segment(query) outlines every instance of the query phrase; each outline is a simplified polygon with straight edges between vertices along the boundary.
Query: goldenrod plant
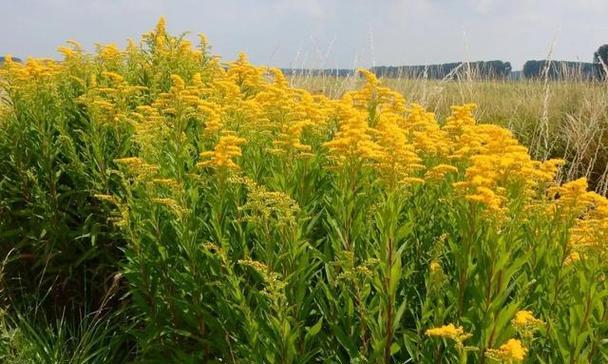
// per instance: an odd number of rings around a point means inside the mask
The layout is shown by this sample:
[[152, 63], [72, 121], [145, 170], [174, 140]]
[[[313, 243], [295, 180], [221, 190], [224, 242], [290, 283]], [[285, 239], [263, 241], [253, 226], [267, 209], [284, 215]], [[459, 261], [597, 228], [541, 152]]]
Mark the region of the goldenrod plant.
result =
[[[589, 190], [585, 178], [561, 182], [555, 178], [566, 163], [559, 159], [536, 160], [507, 128], [475, 119], [475, 104], [455, 105], [443, 119], [388, 87], [369, 70], [358, 70], [363, 85], [335, 99], [297, 88], [277, 69], [254, 66], [243, 53], [232, 63], [213, 56], [204, 35], [196, 46], [184, 37], [170, 35], [162, 18], [154, 30], [124, 49], [102, 44], [90, 55], [73, 41], [61, 49], [62, 61], [31, 59], [22, 64], [7, 60], [1, 68], [0, 160], [0, 248], [17, 252], [5, 273], [20, 278], [20, 285], [50, 292], [47, 307], [61, 304], [61, 297], [82, 298], [94, 305], [105, 299], [110, 289], [123, 293], [104, 308], [121, 308], [132, 339], [132, 361], [166, 363], [601, 363], [608, 360], [608, 199]], [[8, 278], [9, 295], [16, 300], [28, 295]]]

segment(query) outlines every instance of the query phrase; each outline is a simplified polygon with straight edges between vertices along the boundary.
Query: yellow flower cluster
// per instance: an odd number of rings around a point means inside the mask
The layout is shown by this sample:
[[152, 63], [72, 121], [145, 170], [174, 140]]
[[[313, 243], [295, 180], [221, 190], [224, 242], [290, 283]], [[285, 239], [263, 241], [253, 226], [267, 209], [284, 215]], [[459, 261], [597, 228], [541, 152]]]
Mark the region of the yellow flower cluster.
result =
[[454, 173], [458, 173], [458, 168], [454, 166], [446, 164], [438, 164], [428, 170], [425, 174], [425, 178], [431, 180], [440, 180], [444, 178], [447, 174]]
[[240, 53], [237, 60], [230, 65], [227, 72], [227, 76], [236, 84], [240, 87], [242, 93], [249, 95], [253, 95], [261, 90], [261, 87], [264, 82], [264, 69], [260, 67], [255, 67], [249, 63], [247, 55], [244, 53]]
[[365, 84], [359, 90], [347, 92], [345, 97], [352, 100], [353, 107], [364, 112], [368, 115], [370, 125], [375, 126], [378, 116], [385, 112], [391, 112], [399, 114], [405, 112], [405, 101], [402, 95], [395, 91], [381, 85], [375, 74], [368, 70], [364, 69], [360, 69], [356, 71], [363, 76], [365, 80]]
[[351, 251], [342, 251], [334, 264], [334, 265], [342, 271], [337, 277], [338, 281], [348, 282], [357, 285], [373, 276], [373, 270], [378, 266], [379, 262], [377, 258], [370, 258], [361, 262], [356, 261], [354, 253]]
[[465, 192], [465, 198], [470, 201], [484, 204], [492, 213], [500, 213], [504, 210], [506, 202], [514, 195], [520, 195], [527, 199], [535, 198], [540, 191], [551, 183], [554, 179], [559, 167], [564, 163], [560, 160], [550, 160], [543, 162], [533, 160], [525, 147], [520, 144], [507, 129], [492, 124], [476, 124], [472, 114], [475, 107], [472, 103], [459, 107], [454, 107], [452, 114], [448, 119], [444, 128], [453, 142], [451, 158], [468, 161], [464, 181], [455, 183], [455, 187]]
[[194, 50], [190, 41], [181, 37], [172, 37], [167, 33], [166, 26], [166, 21], [162, 16], [158, 22], [154, 31], [144, 34], [143, 41], [150, 46], [153, 56], [157, 58], [158, 61], [163, 62], [169, 61], [173, 57], [178, 57], [181, 59], [187, 59], [194, 62], [203, 60], [203, 50]]
[[596, 203], [602, 199], [602, 197], [592, 192], [587, 191], [588, 187], [587, 178], [579, 178], [579, 179], [567, 182], [560, 186], [552, 186], [547, 191], [550, 197], [555, 199], [555, 203], [551, 207], [554, 211], [561, 210], [558, 212], [568, 215], [577, 216], [581, 214]]
[[553, 199], [554, 203], [550, 206], [551, 210], [566, 217], [574, 218], [575, 222], [570, 232], [571, 234], [569, 243], [571, 250], [565, 263], [571, 263], [585, 257], [591, 257], [605, 262], [608, 257], [608, 199], [594, 192], [589, 192], [586, 178], [581, 178], [548, 189], [549, 196]]
[[117, 164], [125, 167], [128, 173], [134, 176], [139, 180], [144, 181], [154, 176], [158, 173], [158, 166], [148, 163], [143, 159], [139, 157], [126, 157], [124, 158], [116, 159], [115, 162]]
[[29, 59], [23, 64], [15, 62], [11, 56], [7, 54], [0, 70], [0, 78], [4, 85], [3, 87], [9, 89], [17, 89], [33, 91], [35, 89], [45, 89], [54, 85], [54, 80], [59, 79], [65, 67], [57, 61], [49, 59]]
[[477, 106], [472, 103], [454, 106], [451, 107], [452, 112], [450, 116], [446, 118], [445, 126], [442, 128], [448, 135], [459, 147], [456, 156], [462, 156], [469, 152], [469, 145], [472, 141], [471, 135], [467, 135], [467, 131], [476, 126], [476, 121], [473, 114]]
[[268, 298], [281, 302], [285, 300], [285, 290], [286, 284], [280, 274], [271, 270], [269, 266], [259, 261], [248, 259], [244, 259], [237, 261], [240, 265], [251, 268], [260, 275], [266, 285], [263, 292]]
[[[380, 146], [379, 153], [376, 157], [376, 166], [380, 173], [385, 176], [389, 184], [395, 184], [401, 182], [418, 182], [410, 176], [415, 172], [424, 168], [421, 158], [416, 154], [414, 146], [407, 142], [405, 133], [398, 125], [398, 117], [392, 113], [380, 114], [376, 136], [377, 144]], [[425, 182], [420, 179], [419, 182]]]
[[532, 311], [526, 310], [519, 310], [515, 315], [511, 322], [514, 328], [525, 338], [530, 339], [533, 335], [535, 331], [543, 326], [544, 322], [534, 317]]
[[340, 123], [339, 130], [331, 141], [324, 143], [324, 145], [329, 151], [330, 156], [340, 167], [355, 162], [363, 162], [367, 160], [374, 160], [381, 157], [381, 147], [373, 141], [372, 134], [373, 129], [369, 125], [366, 113], [361, 112], [353, 107], [351, 99], [346, 95], [341, 102], [336, 104]]
[[248, 178], [237, 180], [246, 186], [248, 191], [247, 198], [247, 202], [237, 209], [245, 213], [244, 220], [263, 226], [266, 229], [270, 224], [280, 226], [295, 226], [297, 215], [300, 209], [297, 203], [288, 195], [284, 193], [276, 191], [269, 191], [263, 186], [258, 185], [252, 180]]
[[130, 122], [134, 130], [134, 140], [139, 146], [145, 155], [154, 155], [158, 153], [157, 147], [159, 142], [165, 139], [165, 136], [169, 135], [171, 131], [171, 127], [157, 109], [148, 105], [136, 106], [135, 111], [133, 111], [129, 114]]
[[172, 86], [168, 92], [162, 93], [157, 97], [152, 106], [166, 114], [174, 115], [179, 113], [186, 117], [194, 115], [201, 101], [198, 95], [199, 89], [194, 86], [187, 87], [186, 83], [182, 77], [176, 74], [172, 74], [170, 78], [172, 82]]
[[83, 50], [82, 45], [78, 42], [74, 40], [69, 40], [65, 43], [68, 45], [57, 47], [57, 51], [63, 55], [65, 61], [70, 61], [76, 58], [81, 58], [83, 55]]
[[520, 340], [514, 339], [509, 339], [506, 343], [502, 344], [499, 348], [495, 349], [488, 349], [485, 354], [488, 357], [492, 359], [497, 360], [503, 363], [517, 363], [522, 361], [526, 358], [528, 350], [521, 342]]
[[451, 142], [446, 131], [440, 127], [435, 117], [434, 113], [426, 111], [421, 105], [413, 103], [406, 110], [405, 116], [399, 122], [400, 127], [404, 129], [408, 138], [414, 146], [417, 153], [432, 157], [446, 157], [450, 150]]
[[156, 178], [151, 181], [158, 186], [165, 187], [170, 190], [174, 191], [178, 191], [181, 190], [182, 186], [177, 180], [170, 178]]
[[105, 45], [97, 44], [97, 57], [100, 63], [104, 65], [108, 69], [115, 70], [119, 70], [121, 66], [123, 58], [123, 54], [116, 44], [109, 44]]
[[233, 158], [241, 156], [242, 152], [240, 146], [246, 143], [246, 140], [237, 136], [233, 133], [226, 133], [221, 136], [213, 151], [205, 151], [200, 154], [201, 160], [197, 165], [200, 167], [208, 167], [219, 170], [238, 170], [239, 166], [235, 162]]
[[441, 272], [441, 265], [437, 260], [433, 260], [429, 265], [429, 269], [431, 273]]
[[426, 330], [425, 335], [433, 337], [440, 337], [450, 339], [455, 341], [461, 344], [463, 341], [472, 336], [473, 335], [464, 331], [463, 327], [459, 326], [458, 327], [453, 324], [443, 325], [444, 326], [428, 329]]
[[379, 80], [371, 72], [364, 70], [358, 70], [364, 77], [366, 81], [361, 90], [346, 93], [340, 101], [334, 104], [336, 110], [335, 114], [339, 122], [339, 129], [331, 141], [324, 143], [330, 154], [330, 158], [339, 166], [362, 164], [373, 165], [383, 179], [391, 186], [425, 182], [415, 174], [425, 168], [419, 155], [416, 144], [412, 142], [414, 131], [406, 129], [402, 126], [407, 124], [405, 102], [402, 96], [380, 85]]
[[271, 83], [260, 86], [261, 91], [255, 95], [252, 101], [256, 103], [259, 113], [263, 116], [256, 126], [259, 132], [266, 132], [273, 138], [271, 152], [278, 155], [293, 157], [306, 157], [311, 156], [312, 146], [302, 143], [303, 132], [307, 129], [314, 129], [324, 124], [327, 116], [323, 108], [319, 108], [315, 99], [306, 91], [289, 87], [286, 79], [279, 69], [273, 68], [269, 70], [275, 80]]
[[86, 94], [82, 95], [79, 100], [88, 108], [92, 116], [93, 120], [102, 125], [107, 125], [114, 126], [129, 119], [129, 105], [133, 103], [138, 97], [141, 92], [145, 90], [146, 87], [130, 85], [121, 74], [111, 71], [102, 71], [99, 76], [93, 76], [89, 81], [89, 87]]
[[537, 327], [544, 323], [540, 320], [535, 318], [532, 312], [528, 310], [522, 310], [517, 312], [513, 320], [512, 319], [512, 324], [517, 328], [521, 329], [532, 326]]
[[178, 216], [180, 216], [186, 211], [175, 199], [171, 198], [162, 198], [158, 197], [160, 198], [152, 198], [151, 201], [156, 204], [163, 206], [173, 213]]

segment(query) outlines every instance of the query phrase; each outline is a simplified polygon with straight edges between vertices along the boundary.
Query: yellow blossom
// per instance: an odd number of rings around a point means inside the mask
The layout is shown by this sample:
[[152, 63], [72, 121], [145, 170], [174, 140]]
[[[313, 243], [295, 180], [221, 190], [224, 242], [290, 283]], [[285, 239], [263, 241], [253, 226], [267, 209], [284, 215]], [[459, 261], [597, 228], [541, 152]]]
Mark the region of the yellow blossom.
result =
[[340, 166], [351, 161], [368, 161], [382, 158], [381, 147], [372, 140], [372, 130], [369, 126], [366, 114], [354, 109], [347, 100], [337, 106], [340, 111], [340, 128], [331, 141], [324, 143], [324, 146], [329, 149], [330, 157]]
[[241, 156], [242, 152], [240, 146], [246, 143], [246, 140], [237, 136], [233, 133], [226, 133], [221, 136], [213, 151], [208, 151], [200, 153], [201, 161], [197, 165], [200, 167], [210, 167], [215, 169], [238, 170], [239, 166], [234, 162], [233, 158]]
[[120, 165], [125, 166], [128, 172], [133, 175], [140, 179], [144, 180], [158, 173], [158, 166], [148, 163], [143, 159], [139, 157], [126, 157], [124, 158], [116, 159], [115, 162]]
[[436, 272], [441, 271], [441, 266], [439, 262], [435, 260], [434, 260], [430, 263], [429, 268], [431, 272]]
[[544, 325], [544, 322], [534, 317], [532, 311], [526, 310], [519, 310], [515, 315], [511, 322], [517, 331], [525, 338], [532, 338], [534, 331], [538, 329]]
[[502, 345], [497, 349], [488, 349], [485, 354], [486, 356], [495, 360], [498, 360], [504, 363], [509, 363], [520, 362], [524, 360], [527, 354], [528, 350], [519, 340], [515, 339], [510, 339]]
[[472, 336], [472, 335], [464, 331], [463, 327], [459, 326], [458, 327], [453, 324], [443, 325], [444, 326], [428, 329], [425, 331], [426, 336], [447, 338], [456, 341], [457, 343], [461, 343], [468, 338]]
[[439, 180], [443, 178], [446, 174], [454, 173], [458, 173], [458, 168], [454, 166], [446, 164], [440, 164], [436, 166], [435, 166], [430, 169], [425, 173], [425, 177], [426, 179], [435, 180]]

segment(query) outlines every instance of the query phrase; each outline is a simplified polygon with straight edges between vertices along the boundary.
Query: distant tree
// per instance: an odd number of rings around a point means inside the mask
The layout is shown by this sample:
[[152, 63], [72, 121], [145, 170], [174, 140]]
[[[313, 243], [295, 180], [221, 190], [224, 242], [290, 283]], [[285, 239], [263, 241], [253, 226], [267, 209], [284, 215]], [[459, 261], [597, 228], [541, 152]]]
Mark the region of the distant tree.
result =
[[[16, 57], [11, 57], [13, 62], [16, 62], [21, 63], [22, 61], [22, 60]], [[5, 56], [0, 56], [0, 64], [4, 62], [6, 58]]]
[[597, 64], [581, 62], [564, 61], [554, 60], [529, 60], [524, 64], [523, 73], [524, 77], [530, 79], [547, 77], [548, 79], [555, 80], [569, 80], [573, 79], [588, 80], [597, 79], [598, 75], [597, 70]]
[[512, 67], [511, 63], [507, 61], [504, 65], [504, 75], [505, 77], [509, 77], [511, 75], [512, 71]]
[[532, 60], [528, 60], [524, 65], [523, 69], [523, 73], [525, 78], [535, 78], [540, 77], [542, 70], [543, 61]]
[[596, 63], [598, 68], [599, 74], [604, 78], [608, 69], [608, 44], [603, 44], [605, 45], [600, 46], [596, 52], [594, 54], [594, 63]]
[[441, 64], [425, 65], [401, 66], [384, 66], [372, 67], [371, 71], [383, 77], [444, 79], [444, 78], [455, 79], [467, 77], [466, 72], [471, 72], [470, 75], [477, 78], [486, 79], [506, 78], [510, 76], [512, 68], [510, 62], [505, 62], [498, 60], [492, 61], [481, 61], [464, 63], [462, 62], [457, 62]]

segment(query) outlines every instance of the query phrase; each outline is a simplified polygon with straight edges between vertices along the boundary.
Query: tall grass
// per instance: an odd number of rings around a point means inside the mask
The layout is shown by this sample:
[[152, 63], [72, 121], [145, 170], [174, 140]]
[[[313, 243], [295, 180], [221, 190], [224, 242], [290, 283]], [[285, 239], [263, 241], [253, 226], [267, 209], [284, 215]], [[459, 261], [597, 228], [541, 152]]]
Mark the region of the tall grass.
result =
[[120, 329], [122, 324], [118, 323], [115, 317], [96, 317], [88, 316], [81, 319], [78, 323], [63, 318], [49, 322], [30, 314], [24, 315], [14, 313], [3, 318], [3, 326], [1, 327], [2, 345], [0, 352], [0, 359], [3, 363], [12, 364], [26, 363], [39, 364], [57, 364], [61, 363], [70, 364], [121, 363], [127, 362], [130, 352], [128, 344], [125, 340], [126, 336]]

